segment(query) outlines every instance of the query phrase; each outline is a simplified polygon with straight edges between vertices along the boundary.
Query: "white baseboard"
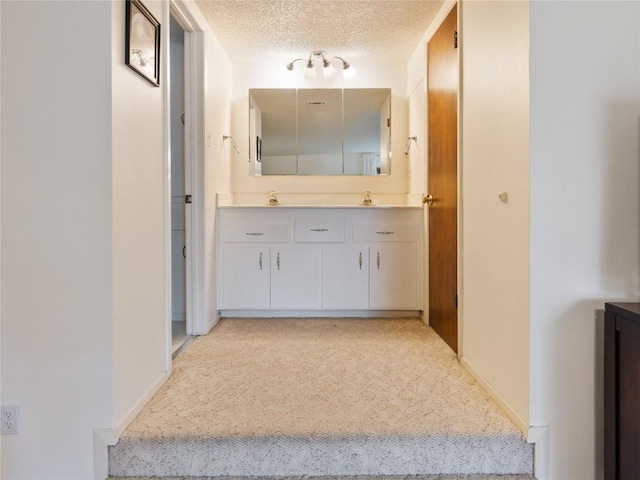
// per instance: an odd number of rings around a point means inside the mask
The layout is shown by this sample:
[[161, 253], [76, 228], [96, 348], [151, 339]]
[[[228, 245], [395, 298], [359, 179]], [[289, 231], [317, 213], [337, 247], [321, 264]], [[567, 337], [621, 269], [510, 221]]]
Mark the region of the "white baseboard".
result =
[[114, 430], [114, 435], [112, 438], [114, 443], [110, 443], [109, 445], [115, 445], [117, 442], [120, 436], [124, 431], [140, 412], [149, 401], [168, 379], [169, 378], [169, 374], [165, 372], [156, 383], [138, 402], [129, 412], [126, 416], [117, 426]]
[[488, 382], [479, 374], [475, 370], [464, 357], [460, 357], [460, 361], [463, 366], [485, 390], [496, 403], [504, 410], [507, 415], [521, 432], [524, 438], [527, 438], [529, 431], [529, 426], [510, 406]]
[[107, 479], [109, 475], [108, 452], [108, 445], [107, 440], [110, 435], [110, 429], [94, 429], [93, 436], [94, 471], [94, 480], [103, 480]]
[[216, 310], [212, 316], [209, 320], [209, 322], [206, 334], [217, 324], [221, 317], [220, 312]]
[[535, 444], [534, 459], [534, 475], [537, 480], [549, 480], [549, 426], [532, 426], [528, 428], [527, 442]]
[[114, 428], [98, 428], [94, 429], [93, 441], [94, 443], [94, 474], [95, 480], [105, 480], [108, 476], [108, 447], [116, 445], [120, 437], [124, 431], [140, 412], [149, 401], [169, 378], [169, 374], [165, 372], [152, 388], [145, 394], [129, 412], [123, 420]]
[[488, 382], [480, 375], [475, 370], [464, 357], [460, 357], [460, 362], [464, 367], [485, 390], [491, 397], [501, 407], [522, 433], [527, 443], [534, 444], [534, 475], [537, 480], [547, 480], [549, 469], [549, 449], [548, 426], [529, 426], [508, 404]]
[[165, 372], [156, 383], [138, 402], [129, 412], [126, 416], [117, 426], [113, 431], [114, 435], [112, 438], [113, 443], [109, 443], [109, 445], [115, 445], [117, 442], [120, 436], [124, 431], [140, 412], [149, 401], [168, 379], [169, 378], [169, 374]]

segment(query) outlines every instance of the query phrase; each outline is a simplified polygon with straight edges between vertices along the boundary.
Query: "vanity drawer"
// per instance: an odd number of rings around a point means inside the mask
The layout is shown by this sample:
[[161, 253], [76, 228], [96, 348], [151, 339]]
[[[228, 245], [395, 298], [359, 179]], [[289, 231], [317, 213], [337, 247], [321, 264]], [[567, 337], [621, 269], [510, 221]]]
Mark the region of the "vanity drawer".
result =
[[307, 217], [296, 217], [294, 223], [294, 230], [295, 242], [345, 242], [345, 223], [344, 218], [329, 218]]
[[414, 225], [374, 224], [376, 225], [353, 225], [353, 241], [358, 242], [413, 242], [418, 240], [419, 236], [418, 227]]
[[288, 230], [287, 225], [271, 224], [267, 225], [251, 224], [224, 224], [222, 227], [222, 242], [233, 242], [250, 243], [259, 242], [263, 243], [268, 242], [277, 242], [282, 243], [287, 242]]

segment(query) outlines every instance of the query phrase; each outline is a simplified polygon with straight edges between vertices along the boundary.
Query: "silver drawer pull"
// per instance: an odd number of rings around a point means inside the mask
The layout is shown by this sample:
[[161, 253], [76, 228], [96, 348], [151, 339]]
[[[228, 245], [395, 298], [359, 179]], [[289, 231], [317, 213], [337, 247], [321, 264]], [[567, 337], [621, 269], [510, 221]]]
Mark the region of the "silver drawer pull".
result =
[[265, 234], [261, 232], [245, 232], [245, 235], [250, 236], [262, 236]]
[[315, 232], [327, 232], [330, 230], [327, 228], [311, 228], [310, 231]]
[[377, 268], [379, 271], [380, 267], [380, 254], [381, 253], [377, 252]]
[[381, 235], [392, 235], [396, 233], [393, 231], [377, 231], [376, 234]]
[[359, 255], [359, 269], [362, 270], [362, 252], [360, 252]]
[[263, 254], [264, 253], [260, 252], [259, 259], [259, 266], [260, 270], [263, 270]]
[[277, 255], [277, 269], [280, 270], [280, 252], [278, 252]]

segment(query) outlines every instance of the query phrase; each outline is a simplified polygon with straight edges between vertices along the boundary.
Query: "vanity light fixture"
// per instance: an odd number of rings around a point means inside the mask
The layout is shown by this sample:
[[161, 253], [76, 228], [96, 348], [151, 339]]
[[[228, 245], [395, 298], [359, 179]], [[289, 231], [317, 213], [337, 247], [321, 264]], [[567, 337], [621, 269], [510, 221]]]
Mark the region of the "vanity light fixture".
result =
[[356, 76], [356, 70], [351, 64], [342, 58], [337, 56], [327, 59], [326, 52], [321, 50], [311, 51], [311, 53], [307, 61], [301, 57], [290, 62], [286, 67], [289, 71], [293, 71], [295, 62], [302, 61], [306, 62], [304, 77], [306, 79], [312, 79], [316, 77], [316, 61], [322, 61], [322, 74], [323, 78], [331, 78], [336, 74], [336, 70], [331, 61], [335, 59], [341, 62], [340, 67], [343, 73], [343, 77], [346, 79], [350, 79]]

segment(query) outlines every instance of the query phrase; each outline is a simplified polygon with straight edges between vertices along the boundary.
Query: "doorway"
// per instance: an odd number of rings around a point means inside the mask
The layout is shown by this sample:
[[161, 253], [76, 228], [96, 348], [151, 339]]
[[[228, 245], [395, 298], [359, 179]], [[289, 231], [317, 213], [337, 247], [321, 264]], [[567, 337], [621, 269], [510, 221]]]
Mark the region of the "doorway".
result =
[[458, 79], [459, 75], [457, 27], [457, 5], [455, 5], [445, 19], [428, 44], [427, 73], [428, 122], [429, 136], [428, 183], [429, 224], [428, 228], [429, 250], [429, 324], [457, 354], [458, 350], [458, 311], [457, 273], [458, 177]]
[[185, 31], [172, 15], [170, 21], [170, 109], [171, 163], [171, 325], [171, 349], [172, 357], [176, 356], [188, 341], [191, 330], [188, 326], [188, 290], [190, 286], [187, 282], [191, 250], [188, 246], [188, 237], [187, 226], [191, 224], [190, 218], [191, 210], [188, 203], [189, 177], [186, 173], [188, 165], [185, 143]]
[[[171, 373], [173, 357], [196, 335], [206, 333], [210, 327], [206, 307], [205, 282], [205, 232], [204, 199], [205, 183], [204, 164], [205, 150], [204, 127], [205, 84], [205, 42], [204, 27], [182, 0], [169, 0], [167, 16], [168, 28], [164, 29], [165, 40], [167, 47], [164, 51], [165, 79], [162, 85], [166, 114], [164, 121], [165, 141], [165, 273], [165, 357], [167, 373]], [[178, 339], [175, 353], [172, 339], [174, 320]]]

